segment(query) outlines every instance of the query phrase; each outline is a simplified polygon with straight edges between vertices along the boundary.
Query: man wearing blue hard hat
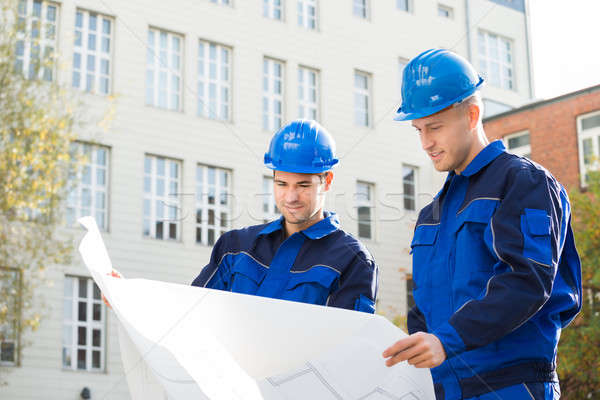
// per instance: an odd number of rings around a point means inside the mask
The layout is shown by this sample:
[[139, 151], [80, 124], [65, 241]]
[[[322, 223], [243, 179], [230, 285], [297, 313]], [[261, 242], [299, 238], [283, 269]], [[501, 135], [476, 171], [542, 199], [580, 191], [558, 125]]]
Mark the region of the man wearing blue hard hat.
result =
[[270, 223], [229, 231], [220, 237], [213, 249], [210, 261], [194, 281], [192, 285], [241, 293], [348, 309], [371, 313], [375, 311], [378, 267], [369, 251], [357, 240], [341, 229], [336, 214], [323, 210], [326, 192], [330, 189], [333, 177], [332, 169], [339, 162], [335, 155], [335, 142], [329, 133], [314, 120], [295, 120], [278, 131], [273, 137], [264, 159], [265, 166], [274, 171], [274, 194], [276, 205], [282, 214], [281, 218]]
[[405, 360], [418, 367], [431, 368], [437, 399], [557, 399], [560, 395], [556, 366], [557, 346], [561, 330], [569, 324], [581, 308], [581, 271], [570, 222], [570, 205], [566, 191], [546, 169], [528, 159], [507, 153], [501, 141], [488, 142], [481, 123], [483, 108], [479, 91], [484, 81], [465, 59], [447, 50], [433, 49], [419, 55], [409, 62], [404, 71], [402, 88], [402, 105], [395, 120], [410, 120], [419, 133], [423, 148], [438, 171], [449, 171], [445, 183], [432, 202], [420, 211], [412, 242], [414, 297], [416, 305], [408, 314], [408, 328], [410, 336], [392, 345], [383, 354], [389, 366]]

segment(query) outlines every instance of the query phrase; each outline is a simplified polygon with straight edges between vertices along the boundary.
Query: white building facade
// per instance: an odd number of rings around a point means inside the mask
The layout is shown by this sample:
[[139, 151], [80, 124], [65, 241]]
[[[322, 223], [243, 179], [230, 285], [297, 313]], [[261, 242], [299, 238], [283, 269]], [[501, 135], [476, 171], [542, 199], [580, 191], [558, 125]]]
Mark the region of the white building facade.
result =
[[[317, 119], [336, 138], [339, 161], [326, 209], [338, 212], [343, 229], [360, 238], [372, 252], [380, 268], [378, 311], [390, 317], [405, 314], [410, 301], [410, 242], [418, 211], [438, 192], [445, 175], [436, 172], [420, 147], [419, 136], [410, 124], [392, 121], [400, 102], [401, 70], [407, 61], [426, 49], [443, 46], [466, 56], [489, 81], [482, 94], [489, 112], [498, 112], [524, 104], [533, 97], [527, 12], [525, 0], [208, 0], [159, 2], [102, 0], [21, 1], [22, 16], [41, 19], [54, 26], [57, 36], [46, 45], [56, 49], [65, 67], [46, 75], [84, 93], [87, 102], [102, 108], [115, 95], [116, 115], [108, 133], [96, 128], [82, 134], [77, 149], [89, 155], [78, 186], [68, 199], [66, 232], [78, 240], [84, 232], [73, 222], [82, 215], [93, 215], [99, 223], [115, 268], [126, 276], [189, 284], [209, 260], [212, 245], [224, 231], [278, 218], [278, 211], [273, 203], [271, 171], [263, 167], [263, 155], [273, 133], [285, 123], [300, 117]], [[8, 385], [0, 388], [0, 399], [79, 399], [83, 387], [89, 388], [92, 399], [128, 399], [128, 392], [119, 354], [117, 320], [103, 304], [78, 255], [72, 265], [51, 267], [48, 274], [54, 286], [41, 288], [38, 297], [48, 310], [38, 330], [21, 338], [5, 336], [0, 357]], [[25, 69], [30, 55], [26, 46], [20, 61]]]

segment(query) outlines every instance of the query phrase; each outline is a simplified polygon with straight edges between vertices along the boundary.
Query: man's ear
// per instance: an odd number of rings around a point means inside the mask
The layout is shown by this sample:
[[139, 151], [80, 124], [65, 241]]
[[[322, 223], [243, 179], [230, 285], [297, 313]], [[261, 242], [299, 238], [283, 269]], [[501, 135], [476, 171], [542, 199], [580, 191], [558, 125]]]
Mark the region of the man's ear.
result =
[[476, 128], [480, 118], [480, 114], [481, 110], [479, 106], [476, 104], [469, 104], [468, 106], [467, 113], [469, 120], [469, 126], [470, 130], [472, 130]]
[[328, 191], [331, 185], [333, 178], [333, 172], [329, 171], [328, 171], [325, 176], [325, 191]]

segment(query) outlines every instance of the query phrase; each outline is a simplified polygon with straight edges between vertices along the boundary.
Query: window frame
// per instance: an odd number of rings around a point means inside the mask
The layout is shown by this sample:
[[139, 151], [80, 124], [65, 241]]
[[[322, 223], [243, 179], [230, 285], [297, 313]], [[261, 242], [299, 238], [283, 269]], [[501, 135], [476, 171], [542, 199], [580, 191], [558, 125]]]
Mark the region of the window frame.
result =
[[[225, 168], [208, 164], [198, 163], [196, 165], [195, 186], [196, 190], [194, 214], [195, 216], [195, 243], [198, 245], [213, 246], [221, 235], [230, 230], [233, 213], [233, 205], [231, 200], [232, 192], [233, 169]], [[209, 191], [212, 186], [214, 189], [214, 203], [210, 205], [209, 198]], [[209, 171], [214, 169], [214, 184], [210, 184], [209, 179]], [[222, 171], [226, 174], [227, 184], [223, 186], [221, 180], [221, 175]], [[214, 224], [209, 224], [209, 211], [213, 211]], [[227, 214], [225, 226], [221, 225], [223, 212]], [[203, 178], [201, 182], [198, 178], [199, 168], [202, 168]], [[228, 199], [225, 205], [221, 203], [223, 195]], [[198, 214], [199, 208], [201, 211], [201, 222], [198, 222]], [[210, 243], [210, 233], [212, 229], [212, 243]], [[198, 228], [200, 231], [200, 240], [198, 240]]]
[[268, 223], [280, 218], [282, 214], [281, 213], [276, 204], [274, 196], [274, 176], [263, 175], [262, 181], [263, 185], [262, 208], [263, 223]]
[[[482, 29], [478, 29], [477, 36], [477, 52], [479, 69], [486, 80], [491, 86], [514, 92], [518, 91], [515, 66], [514, 41], [510, 38]], [[494, 82], [491, 72], [490, 65], [491, 61], [498, 64], [498, 83]], [[496, 40], [497, 60], [493, 60], [491, 56], [490, 44], [492, 40]], [[505, 53], [509, 55], [510, 61], [503, 60], [501, 48], [504, 44], [509, 44], [509, 50]], [[510, 73], [507, 78], [503, 71], [506, 66]], [[485, 50], [485, 54], [482, 56], [482, 50]], [[481, 41], [483, 37], [484, 42]], [[485, 61], [485, 68], [483, 64]]]
[[[375, 208], [375, 183], [357, 179], [356, 184], [355, 202], [357, 225], [357, 237], [363, 240], [376, 241]], [[359, 209], [363, 207], [369, 208], [369, 221], [361, 221]], [[363, 185], [368, 188], [368, 200], [361, 200], [360, 197], [363, 193], [359, 191], [359, 185]], [[370, 235], [368, 237], [360, 235], [360, 225], [369, 225], [369, 231]]]
[[[12, 329], [13, 331], [12, 340], [6, 340], [0, 341], [0, 367], [16, 367], [20, 366], [21, 334], [20, 336], [21, 328], [21, 321], [22, 319], [21, 310], [23, 279], [23, 275], [20, 269], [0, 266], [2, 272], [14, 273], [14, 281], [15, 279], [17, 293], [15, 297], [14, 311], [13, 309], [14, 316], [12, 320]], [[10, 361], [2, 360], [2, 350], [1, 346], [5, 343], [12, 343], [13, 347], [13, 360]]]
[[[113, 92], [112, 87], [113, 82], [114, 44], [115, 18], [111, 16], [101, 13], [81, 8], [76, 8], [75, 13], [73, 56], [71, 84], [72, 87], [83, 92], [91, 93], [103, 96], [109, 95]], [[91, 14], [95, 14], [98, 20], [97, 25], [95, 45], [97, 50], [91, 51], [89, 48], [89, 20]], [[89, 76], [88, 66], [89, 56], [95, 57], [93, 76], [93, 85], [92, 90], [88, 90], [86, 76]], [[101, 71], [102, 61], [108, 60], [108, 73], [104, 75]], [[105, 34], [103, 25], [105, 20], [110, 22], [110, 31], [108, 35]], [[102, 51], [102, 44], [104, 39], [108, 39], [108, 44], [109, 48], [108, 53]], [[106, 89], [106, 93], [100, 91], [101, 83], [103, 78], [107, 80]], [[77, 72], [75, 66], [76, 53], [80, 53], [79, 67]], [[82, 26], [77, 28], [77, 19], [80, 12], [82, 15]], [[81, 31], [81, 45], [77, 46], [78, 32]], [[79, 81], [78, 86], [75, 86], [75, 73], [79, 74]]]
[[[61, 362], [62, 370], [80, 371], [102, 373], [106, 371], [107, 339], [107, 313], [100, 294], [100, 289], [94, 290], [97, 286], [92, 278], [85, 276], [65, 275], [63, 293], [63, 312], [61, 346]], [[78, 361], [78, 353], [81, 349], [85, 351], [86, 368], [79, 368]], [[86, 321], [80, 321], [79, 308], [81, 302], [85, 304]], [[100, 367], [93, 368], [93, 351], [99, 352]], [[94, 346], [93, 335], [95, 330], [100, 330], [100, 346]], [[79, 328], [85, 328], [86, 339], [84, 344], [79, 343]], [[99, 305], [100, 313], [100, 320], [94, 320], [94, 305]], [[83, 279], [86, 285], [86, 297], [81, 297], [80, 285]], [[70, 365], [66, 365], [66, 348], [71, 350]], [[67, 294], [70, 279], [72, 281], [70, 298]], [[70, 334], [71, 344], [67, 343], [69, 338], [64, 336], [70, 328]], [[65, 313], [69, 305], [71, 309], [71, 319]], [[99, 297], [94, 297], [97, 292]]]
[[[353, 9], [353, 16], [362, 20], [370, 21], [371, 17], [371, 13], [370, 0], [354, 0], [352, 1]], [[359, 13], [361, 14], [357, 14], [357, 11], [363, 11]]]
[[[286, 93], [285, 86], [285, 70], [286, 66], [285, 62], [277, 59], [264, 56], [263, 60], [262, 79], [263, 83], [262, 94], [262, 130], [269, 132], [274, 132], [283, 126], [283, 122], [285, 118], [285, 97]], [[279, 65], [281, 73], [279, 77], [274, 74], [276, 65]], [[276, 103], [280, 102], [280, 114], [275, 113]], [[274, 92], [278, 80], [280, 83], [280, 93]], [[276, 120], [279, 116], [279, 125], [277, 125]], [[266, 82], [268, 87], [265, 87]], [[268, 108], [265, 110], [265, 105]], [[265, 127], [265, 120], [267, 125]]]
[[[183, 112], [184, 108], [183, 102], [184, 72], [184, 63], [185, 35], [152, 26], [149, 26], [146, 47], [145, 90], [145, 104], [148, 106], [168, 111]], [[179, 51], [177, 51], [179, 67], [176, 72], [173, 68], [174, 53], [172, 49], [174, 37], [179, 39]], [[167, 45], [165, 51], [165, 56], [167, 60], [166, 67], [161, 60], [160, 38], [163, 33], [167, 35]], [[162, 72], [166, 73], [165, 106], [161, 105], [161, 98], [160, 77]], [[177, 77], [179, 80], [176, 93], [172, 87], [173, 77]], [[173, 94], [177, 93], [177, 103], [175, 107], [173, 104]], [[149, 86], [149, 74], [152, 73], [152, 87]], [[158, 44], [158, 51], [155, 50], [154, 44]], [[152, 97], [151, 102], [149, 99], [150, 92]], [[153, 34], [152, 45], [150, 38]]]
[[[579, 166], [580, 184], [582, 188], [588, 187], [587, 180], [587, 171], [595, 171], [600, 169], [600, 126], [593, 127], [588, 129], [583, 129], [583, 120], [600, 115], [600, 110], [597, 110], [576, 116], [578, 151]], [[584, 144], [584, 140], [591, 140], [592, 146], [592, 156], [595, 157], [589, 165], [585, 163]]]
[[[180, 196], [183, 178], [183, 162], [177, 159], [148, 153], [144, 153], [143, 178], [142, 207], [142, 236], [149, 239], [170, 242], [182, 242], [182, 222], [180, 216], [181, 205]], [[169, 209], [175, 209], [174, 223], [176, 224], [175, 229], [175, 238], [170, 238], [170, 222]], [[169, 187], [172, 181], [175, 181], [177, 186], [177, 195], [174, 200], [168, 195]], [[164, 160], [164, 175], [161, 176], [157, 175], [157, 166], [158, 160]], [[159, 179], [163, 179], [163, 195], [156, 195], [157, 183]], [[177, 165], [177, 178], [170, 177], [172, 165]], [[157, 237], [157, 224], [160, 219], [163, 224], [161, 227], [162, 237]], [[163, 207], [161, 218], [157, 212], [157, 202], [161, 202]], [[147, 172], [146, 160], [151, 158], [150, 172]], [[149, 201], [150, 207], [148, 216], [146, 213], [146, 201]], [[150, 178], [150, 190], [148, 193], [146, 179]], [[148, 220], [149, 226], [148, 234], [146, 234], [146, 222]], [[166, 225], [169, 229], [164, 229]]]
[[[454, 8], [450, 6], [440, 3], [438, 3], [438, 5], [437, 9], [438, 13], [437, 12], [438, 17], [449, 20], [454, 20]], [[446, 13], [446, 15], [441, 15], [441, 13]]]
[[[354, 125], [363, 128], [370, 128], [373, 126], [372, 115], [373, 117], [372, 102], [373, 95], [372, 90], [372, 74], [362, 71], [358, 70], [354, 70], [354, 76], [353, 92], [354, 102], [353, 106], [354, 118]], [[367, 88], [363, 88], [357, 87], [356, 80], [357, 76], [361, 76], [366, 78]], [[358, 106], [357, 101], [357, 96], [361, 96], [366, 97], [366, 110], [364, 110]], [[363, 111], [367, 114], [362, 116], [366, 116], [366, 125], [358, 121], [357, 116], [357, 112]]]
[[[89, 186], [90, 194], [90, 213], [96, 221], [100, 230], [109, 233], [110, 211], [111, 171], [111, 148], [105, 145], [81, 141], [73, 141], [74, 150], [79, 154], [85, 153], [85, 147], [90, 148], [91, 160], [86, 160], [81, 169], [76, 172], [76, 180], [77, 184], [73, 186], [66, 200], [66, 224], [70, 227], [75, 227], [77, 219], [86, 215], [82, 212], [83, 208], [81, 202], [75, 203], [70, 203], [74, 200], [81, 200], [83, 197], [83, 189]], [[100, 224], [97, 217], [98, 211], [102, 211], [97, 208], [97, 194], [104, 191], [104, 218]], [[97, 163], [99, 149], [105, 149], [105, 165], [102, 166]], [[85, 169], [91, 163], [89, 184], [83, 183], [83, 177]], [[98, 173], [102, 168], [104, 172], [105, 186], [97, 185]], [[74, 209], [74, 215], [72, 221], [69, 221], [69, 209]], [[71, 197], [73, 192], [76, 192], [75, 199]]]
[[[402, 164], [402, 174], [403, 196], [403, 211], [416, 212], [419, 206], [417, 197], [419, 180], [419, 167], [413, 165], [407, 164]], [[414, 208], [406, 208], [407, 202], [407, 197], [411, 197], [405, 193], [405, 185], [412, 183], [408, 182], [408, 184], [405, 180], [405, 169], [411, 169], [413, 173], [414, 178], [412, 184], [414, 191], [414, 195], [412, 196], [412, 200], [414, 204]]]
[[[197, 71], [197, 116], [209, 119], [230, 122], [232, 119], [232, 97], [233, 81], [232, 77], [233, 53], [232, 47], [222, 44], [202, 39], [201, 38], [198, 42]], [[216, 58], [215, 67], [216, 78], [211, 78], [210, 66], [212, 62], [210, 55], [212, 45], [215, 47]], [[216, 114], [210, 97], [210, 84], [216, 84], [216, 96], [215, 100], [217, 108]], [[223, 89], [227, 89], [228, 96], [227, 101], [223, 101]], [[227, 64], [222, 63], [224, 51], [227, 55]], [[223, 116], [223, 107], [226, 107], [227, 115]], [[227, 75], [227, 80], [223, 80], [224, 70]], [[200, 88], [201, 82], [203, 85], [202, 98]], [[201, 64], [204, 75], [201, 75]], [[205, 51], [201, 58], [201, 50]]]
[[[320, 71], [314, 68], [308, 67], [300, 64], [298, 67], [298, 118], [314, 119], [318, 121], [320, 118], [320, 91], [321, 87], [320, 80]], [[310, 74], [314, 74], [315, 84], [313, 88], [307, 80], [310, 76]], [[315, 102], [310, 102], [310, 96], [308, 96], [311, 90], [315, 90]], [[311, 110], [314, 110], [315, 116], [313, 118], [305, 114]], [[302, 81], [300, 78], [302, 75]]]
[[524, 136], [529, 136], [529, 140], [531, 140], [531, 136], [529, 130], [523, 130], [504, 136], [502, 139], [506, 148], [509, 153], [517, 155], [523, 157], [531, 158], [531, 141], [529, 144], [516, 147], [512, 148], [509, 147], [509, 142], [511, 139], [518, 138]]
[[[58, 41], [60, 26], [61, 4], [56, 2], [43, 0], [22, 0], [26, 5], [26, 11], [23, 15], [19, 4], [17, 12], [18, 24], [25, 23], [25, 31], [17, 30], [17, 45], [15, 63], [21, 61], [20, 70], [26, 78], [44, 80], [51, 82], [55, 81], [57, 76], [56, 55], [59, 53], [58, 48], [59, 44]], [[37, 71], [32, 71], [32, 44], [33, 40], [32, 29], [32, 24], [34, 20], [39, 20], [39, 46], [40, 64]], [[54, 7], [55, 11], [53, 27], [53, 36], [50, 40], [46, 37], [47, 33], [46, 25], [49, 7]], [[41, 8], [40, 17], [33, 18], [34, 3], [41, 3]], [[51, 68], [47, 68], [43, 67], [43, 61], [48, 55], [51, 59]], [[19, 42], [23, 42], [23, 54], [19, 57]], [[53, 49], [49, 54], [46, 54], [49, 47]], [[46, 73], [50, 74], [48, 79]]]
[[[280, 3], [278, 8], [275, 4], [275, 0], [263, 0], [263, 8], [262, 17], [276, 21], [285, 22], [285, 0], [279, 0]], [[275, 11], [279, 8], [280, 18], [275, 18]]]
[[[297, 0], [297, 20], [298, 26], [309, 31], [319, 31], [319, 5], [318, 0]], [[314, 7], [314, 18], [309, 18], [308, 11], [311, 6]], [[314, 20], [314, 26], [311, 26], [310, 21]]]

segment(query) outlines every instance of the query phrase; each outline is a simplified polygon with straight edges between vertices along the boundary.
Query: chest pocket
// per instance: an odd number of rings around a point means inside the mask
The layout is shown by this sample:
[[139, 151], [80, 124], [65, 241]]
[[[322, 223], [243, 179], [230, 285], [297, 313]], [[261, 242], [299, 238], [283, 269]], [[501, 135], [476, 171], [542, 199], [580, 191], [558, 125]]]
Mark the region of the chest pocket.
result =
[[325, 305], [328, 297], [330, 293], [337, 289], [339, 282], [339, 273], [331, 268], [320, 266], [315, 266], [304, 272], [292, 273], [290, 278], [281, 297], [282, 299], [321, 305]]
[[266, 274], [266, 269], [251, 259], [244, 258], [235, 262], [231, 269], [231, 291], [233, 292], [245, 294], [256, 294], [256, 293]]
[[485, 240], [487, 234], [491, 239], [490, 222], [499, 204], [499, 200], [491, 199], [476, 199], [457, 215], [459, 225], [456, 235], [456, 243], [454, 255], [453, 297], [455, 307], [459, 308], [467, 301], [481, 297], [485, 292], [488, 281], [493, 275], [494, 266], [497, 261], [495, 255], [488, 247]]

